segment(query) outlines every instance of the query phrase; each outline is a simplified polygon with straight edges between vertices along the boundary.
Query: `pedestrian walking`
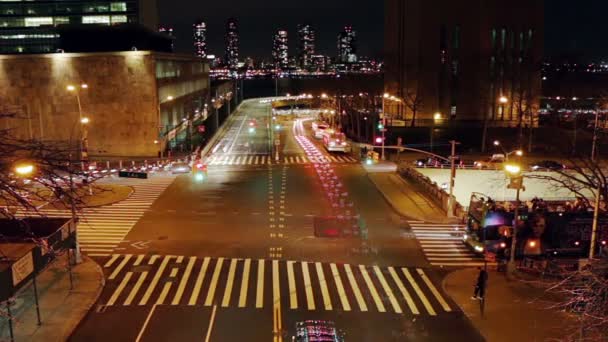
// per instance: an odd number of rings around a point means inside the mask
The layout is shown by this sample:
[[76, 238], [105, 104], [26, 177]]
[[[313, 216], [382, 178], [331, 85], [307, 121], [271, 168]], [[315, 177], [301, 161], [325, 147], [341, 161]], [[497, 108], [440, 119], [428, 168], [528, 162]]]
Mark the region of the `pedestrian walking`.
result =
[[472, 297], [473, 300], [480, 300], [484, 299], [485, 295], [486, 285], [487, 287], [488, 274], [486, 270], [481, 267], [478, 267], [479, 273], [477, 279], [477, 281], [474, 288], [474, 294]]

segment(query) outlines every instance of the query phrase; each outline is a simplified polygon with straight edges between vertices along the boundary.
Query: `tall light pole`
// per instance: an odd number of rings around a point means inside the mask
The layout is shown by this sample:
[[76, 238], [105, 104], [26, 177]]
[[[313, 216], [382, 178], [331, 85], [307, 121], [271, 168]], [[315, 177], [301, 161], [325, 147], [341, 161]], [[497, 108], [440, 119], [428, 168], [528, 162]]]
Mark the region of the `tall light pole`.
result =
[[[160, 140], [155, 140], [155, 142], [157, 141], [159, 145], [159, 155], [162, 160], [164, 157], [164, 150], [166, 149], [167, 143], [166, 138], [166, 134], [163, 134], [163, 129], [161, 113], [161, 102], [159, 98], [157, 110], [158, 114], [158, 139]], [[170, 95], [166, 97], [166, 101], [173, 101], [174, 97]]]
[[386, 161], [385, 156], [385, 141], [386, 123], [385, 102], [386, 100], [390, 98], [390, 96], [388, 93], [384, 93], [382, 99], [382, 126], [381, 130], [382, 136], [382, 144], [381, 159]]
[[436, 124], [440, 122], [442, 118], [442, 114], [440, 112], [436, 112], [433, 116], [432, 124], [431, 128], [430, 137], [430, 151], [433, 152], [434, 146], [434, 133]]
[[516, 190], [516, 205], [514, 213], [512, 237], [509, 261], [507, 265], [507, 270], [509, 274], [513, 274], [515, 270], [515, 256], [517, 245], [517, 240], [518, 226], [517, 228], [520, 203], [520, 191], [523, 186], [523, 176], [521, 173], [521, 169], [520, 165], [510, 164], [505, 165], [505, 170], [510, 179], [510, 183], [508, 188]]
[[88, 130], [87, 126], [89, 119], [83, 116], [81, 101], [79, 96], [80, 90], [84, 89], [88, 89], [88, 85], [83, 83], [78, 87], [69, 84], [66, 88], [68, 91], [74, 93], [76, 97], [78, 106], [79, 114], [79, 120], [81, 124], [81, 128], [80, 133], [81, 133], [80, 146], [80, 154], [81, 166], [83, 171], [87, 171], [88, 167]]
[[[598, 225], [601, 194], [602, 184], [601, 179], [598, 177], [597, 183], [598, 182], [596, 191], [595, 195], [594, 212], [592, 226], [592, 234], [590, 244], [589, 256], [589, 260], [593, 260], [595, 252], [595, 248], [597, 241], [597, 235]], [[597, 141], [597, 133], [599, 114], [599, 107], [596, 111], [594, 129], [593, 141], [591, 154], [591, 158], [592, 162], [595, 162], [596, 147]]]

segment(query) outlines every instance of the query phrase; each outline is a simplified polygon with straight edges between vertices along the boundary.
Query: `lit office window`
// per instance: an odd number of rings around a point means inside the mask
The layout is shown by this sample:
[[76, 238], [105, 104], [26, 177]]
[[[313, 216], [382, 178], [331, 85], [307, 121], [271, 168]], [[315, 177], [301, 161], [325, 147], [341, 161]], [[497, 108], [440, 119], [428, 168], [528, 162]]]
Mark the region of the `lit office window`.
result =
[[113, 15], [111, 18], [111, 23], [113, 24], [126, 23], [127, 21], [127, 16], [125, 15]]
[[53, 25], [53, 18], [51, 17], [26, 17], [25, 20], [25, 26], [28, 27], [34, 27], [48, 25]]
[[125, 2], [112, 2], [110, 7], [112, 12], [126, 12], [127, 10], [127, 6]]
[[106, 16], [100, 15], [98, 16], [83, 16], [82, 19], [82, 23], [85, 24], [110, 24], [110, 16], [104, 15]]
[[60, 25], [69, 24], [70, 22], [69, 17], [55, 17], [54, 20], [54, 24], [55, 26]]

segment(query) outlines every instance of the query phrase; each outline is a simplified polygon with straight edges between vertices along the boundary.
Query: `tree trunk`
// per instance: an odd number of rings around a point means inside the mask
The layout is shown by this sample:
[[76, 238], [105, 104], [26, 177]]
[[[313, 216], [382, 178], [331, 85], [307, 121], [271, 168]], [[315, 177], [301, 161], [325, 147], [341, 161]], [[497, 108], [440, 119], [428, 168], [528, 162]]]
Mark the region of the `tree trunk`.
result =
[[415, 123], [417, 111], [415, 110], [413, 110], [412, 113], [412, 118], [411, 127], [415, 127]]

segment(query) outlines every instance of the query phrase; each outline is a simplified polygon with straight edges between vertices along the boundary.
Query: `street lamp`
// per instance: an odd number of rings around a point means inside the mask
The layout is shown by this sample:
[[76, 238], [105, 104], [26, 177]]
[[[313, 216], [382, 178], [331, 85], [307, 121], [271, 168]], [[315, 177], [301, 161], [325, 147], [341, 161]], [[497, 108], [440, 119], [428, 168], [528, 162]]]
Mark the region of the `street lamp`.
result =
[[523, 178], [521, 166], [514, 164], [505, 164], [505, 171], [510, 179], [510, 182], [508, 186], [509, 189], [516, 189], [516, 204], [514, 213], [513, 226], [510, 254], [509, 261], [507, 265], [507, 270], [509, 274], [513, 273], [515, 269], [515, 253], [517, 246], [517, 228], [519, 212], [520, 202], [520, 191], [523, 187]]
[[88, 167], [88, 133], [86, 125], [89, 121], [89, 118], [83, 117], [81, 101], [79, 94], [80, 94], [79, 89], [89, 89], [88, 84], [84, 83], [78, 88], [73, 85], [67, 85], [66, 87], [67, 91], [74, 93], [76, 97], [78, 106], [80, 123], [82, 123], [80, 133], [81, 131], [81, 142], [80, 146], [81, 152], [81, 164], [83, 171], [86, 171]]
[[434, 112], [433, 118], [430, 135], [430, 148], [431, 152], [433, 151], [434, 147], [434, 133], [436, 124], [440, 122], [442, 119], [442, 115], [440, 112], [436, 112], [435, 114]]
[[25, 163], [24, 164], [20, 164], [16, 166], [15, 167], [15, 171], [17, 174], [18, 175], [22, 177], [26, 177], [30, 175], [34, 172], [34, 168], [35, 169], [33, 164]]
[[91, 121], [90, 120], [88, 117], [83, 117], [80, 121], [81, 123], [86, 125], [87, 124]]

